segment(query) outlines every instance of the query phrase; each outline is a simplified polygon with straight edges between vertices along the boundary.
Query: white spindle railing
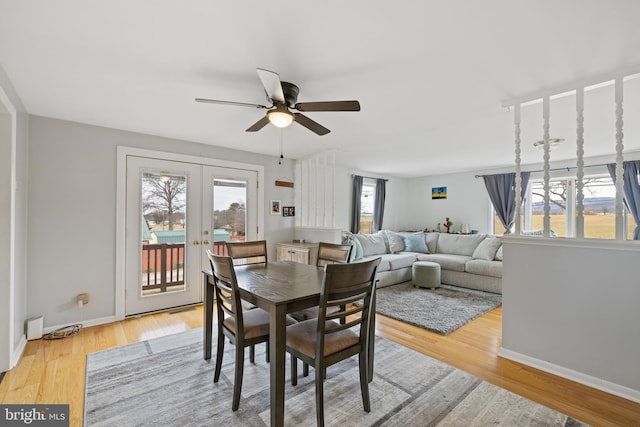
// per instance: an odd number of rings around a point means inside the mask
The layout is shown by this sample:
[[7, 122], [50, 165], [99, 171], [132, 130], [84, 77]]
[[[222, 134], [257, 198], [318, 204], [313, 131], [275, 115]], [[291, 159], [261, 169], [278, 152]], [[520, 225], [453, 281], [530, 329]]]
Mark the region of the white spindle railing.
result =
[[616, 190], [616, 240], [624, 240], [623, 217], [624, 210], [623, 201], [623, 115], [623, 79], [620, 77], [615, 80], [615, 103], [616, 107], [615, 111], [616, 119], [616, 178], [615, 182]]
[[576, 151], [576, 198], [576, 238], [584, 238], [584, 88], [578, 88], [576, 92], [576, 122], [577, 126]]
[[[624, 74], [618, 73], [610, 79], [593, 80], [577, 82], [574, 88], [576, 96], [576, 199], [576, 237], [584, 239], [584, 97], [585, 87], [598, 85], [603, 82], [613, 81], [615, 85], [615, 122], [616, 156], [615, 160], [616, 216], [615, 234], [617, 240], [624, 240], [623, 167], [624, 136], [623, 131], [623, 85], [625, 77], [631, 78], [640, 76], [636, 71]], [[536, 95], [524, 96], [501, 104], [505, 107], [514, 107], [516, 174], [516, 203], [518, 215], [516, 217], [516, 235], [520, 230], [519, 207], [521, 203], [520, 195], [521, 187], [521, 142], [520, 138], [521, 116], [521, 106], [539, 102], [541, 99], [543, 106], [543, 133], [544, 151], [543, 158], [544, 166], [543, 170], [544, 206], [543, 235], [549, 238], [550, 232], [550, 149], [549, 141], [550, 115], [550, 98], [557, 95], [561, 96], [573, 91], [569, 86], [555, 91], [545, 91]]]
[[550, 100], [548, 95], [543, 98], [543, 131], [544, 153], [543, 157], [544, 163], [544, 167], [543, 186], [545, 195], [544, 200], [543, 234], [546, 238], [550, 236], [550, 177], [550, 158], [549, 135], [549, 130]]
[[516, 175], [515, 180], [515, 190], [516, 194], [515, 201], [516, 206], [515, 227], [515, 235], [520, 235], [521, 227], [520, 206], [522, 205], [521, 198], [521, 187], [522, 183], [521, 178], [521, 143], [520, 132], [521, 134], [520, 125], [521, 117], [520, 104], [516, 104], [514, 108], [515, 143], [515, 171]]

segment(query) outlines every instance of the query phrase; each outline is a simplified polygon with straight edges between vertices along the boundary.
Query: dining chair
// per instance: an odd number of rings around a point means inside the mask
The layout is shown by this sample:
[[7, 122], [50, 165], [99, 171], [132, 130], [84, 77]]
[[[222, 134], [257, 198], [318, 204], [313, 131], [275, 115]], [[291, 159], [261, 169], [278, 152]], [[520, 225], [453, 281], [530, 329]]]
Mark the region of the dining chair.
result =
[[248, 241], [226, 242], [228, 253], [233, 260], [233, 265], [239, 265], [263, 263], [267, 264], [267, 255], [266, 240], [258, 240], [256, 241]]
[[[326, 265], [339, 263], [342, 264], [349, 262], [352, 246], [322, 242], [320, 242], [318, 248], [318, 254], [316, 264], [317, 267], [322, 268]], [[318, 307], [312, 307], [310, 308], [290, 313], [291, 317], [300, 322], [301, 321], [317, 318], [318, 314]], [[340, 309], [344, 309], [344, 307], [335, 307], [331, 309], [335, 311]]]
[[[354, 248], [350, 245], [345, 245], [322, 242], [320, 242], [318, 248], [318, 253], [316, 262], [316, 266], [320, 268], [326, 265], [339, 263], [341, 264], [349, 262], [352, 248]], [[290, 316], [299, 322], [319, 317], [318, 316], [318, 308], [317, 306], [290, 313]], [[303, 376], [308, 376], [309, 368], [308, 364], [303, 363]], [[345, 306], [341, 305], [340, 307], [331, 307], [331, 313], [335, 312], [339, 310], [345, 310]], [[345, 318], [341, 318], [340, 321], [343, 325], [345, 322]]]
[[[266, 343], [266, 359], [269, 363], [269, 313], [259, 308], [254, 309], [244, 312], [243, 310], [232, 258], [223, 256], [217, 256], [208, 251], [207, 253], [211, 262], [216, 299], [218, 332], [214, 383], [218, 382], [220, 375], [224, 350], [225, 336], [235, 345], [235, 366], [232, 411], [238, 410], [242, 385], [244, 361], [244, 347], [251, 347], [250, 362], [254, 364], [254, 345], [261, 343]], [[288, 316], [286, 320], [287, 326], [297, 322]]]
[[318, 248], [318, 254], [316, 264], [317, 267], [323, 267], [324, 265], [338, 263], [348, 263], [351, 255], [352, 247], [351, 245], [334, 244], [332, 243], [320, 242]]
[[[368, 345], [370, 310], [375, 291], [374, 284], [375, 273], [380, 262], [380, 257], [369, 261], [347, 264], [326, 264], [322, 284], [318, 317], [288, 326], [286, 333], [286, 350], [291, 354], [291, 383], [294, 387], [297, 383], [297, 359], [301, 359], [304, 363], [314, 366], [315, 372], [316, 407], [317, 425], [324, 426], [323, 383], [326, 368], [357, 354], [359, 359], [360, 386], [364, 410], [370, 413], [370, 402], [368, 384]], [[330, 313], [329, 308], [339, 306], [343, 304], [350, 306], [347, 310]], [[349, 316], [345, 324], [335, 321]]]

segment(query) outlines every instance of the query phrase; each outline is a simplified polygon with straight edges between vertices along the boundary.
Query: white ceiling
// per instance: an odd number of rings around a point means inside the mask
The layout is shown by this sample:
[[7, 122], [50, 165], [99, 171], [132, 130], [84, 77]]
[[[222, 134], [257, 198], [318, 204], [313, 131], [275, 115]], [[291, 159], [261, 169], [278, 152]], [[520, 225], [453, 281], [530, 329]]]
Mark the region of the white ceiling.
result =
[[[281, 132], [270, 125], [255, 134], [243, 131], [261, 117], [264, 111], [249, 108], [195, 103], [195, 97], [265, 104], [263, 90], [254, 68], [259, 67], [279, 72], [281, 79], [300, 86], [299, 102], [359, 99], [362, 112], [306, 113], [333, 132], [321, 137], [296, 124], [282, 131], [285, 158], [302, 158], [334, 149], [345, 166], [373, 173], [409, 177], [513, 165], [513, 133], [512, 114], [502, 108], [500, 102], [640, 65], [640, 2], [636, 0], [557, 0], [339, 1], [310, 2], [277, 0], [239, 2], [211, 0], [57, 0], [0, 0], [0, 62], [30, 114], [39, 115], [279, 156]], [[542, 124], [523, 123], [523, 155], [526, 160], [533, 140], [542, 138]], [[613, 145], [597, 140], [587, 155], [614, 152]], [[624, 149], [640, 149], [632, 128]], [[569, 117], [563, 125], [572, 133], [576, 117]], [[574, 137], [555, 133], [552, 105], [552, 136]], [[633, 125], [633, 116], [626, 115], [625, 124]], [[612, 100], [606, 113], [614, 117]], [[615, 127], [602, 133], [615, 136]], [[571, 157], [574, 147], [560, 156]]]

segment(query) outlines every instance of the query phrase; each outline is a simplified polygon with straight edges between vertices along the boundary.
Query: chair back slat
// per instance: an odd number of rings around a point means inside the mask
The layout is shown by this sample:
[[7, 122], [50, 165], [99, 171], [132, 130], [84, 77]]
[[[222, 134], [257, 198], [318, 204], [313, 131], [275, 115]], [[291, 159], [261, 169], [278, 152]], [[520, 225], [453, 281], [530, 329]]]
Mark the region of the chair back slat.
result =
[[[324, 335], [333, 333], [360, 325], [360, 345], [363, 345], [367, 332], [367, 328], [370, 311], [371, 301], [374, 294], [374, 280], [376, 271], [381, 259], [377, 258], [369, 261], [347, 264], [329, 264], [324, 267], [325, 270], [320, 298], [320, 303], [318, 317], [318, 334], [316, 354], [324, 347]], [[334, 312], [328, 312], [328, 308], [336, 306], [344, 306], [351, 303], [350, 309]], [[332, 322], [327, 326], [327, 320], [345, 319], [349, 316], [348, 322]]]
[[226, 242], [229, 255], [233, 260], [233, 265], [239, 265], [263, 263], [267, 263], [267, 255], [266, 240], [260, 240], [258, 241], [232, 242]]
[[334, 264], [338, 263], [343, 264], [349, 262], [352, 246], [350, 245], [344, 245], [320, 242], [318, 248], [318, 255], [316, 265], [319, 267], [329, 264]]
[[243, 330], [243, 320], [241, 300], [237, 284], [237, 280], [235, 272], [232, 258], [227, 256], [219, 256], [215, 255], [209, 250], [206, 251], [209, 258], [214, 278], [215, 297], [217, 302], [218, 322], [223, 322], [225, 315], [232, 317], [238, 330]]

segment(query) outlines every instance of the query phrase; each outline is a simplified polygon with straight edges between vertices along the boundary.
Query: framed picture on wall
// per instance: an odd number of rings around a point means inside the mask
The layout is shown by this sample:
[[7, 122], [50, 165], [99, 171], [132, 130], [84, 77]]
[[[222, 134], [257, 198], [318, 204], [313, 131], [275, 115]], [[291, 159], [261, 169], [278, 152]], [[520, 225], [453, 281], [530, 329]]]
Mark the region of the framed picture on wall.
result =
[[446, 199], [447, 197], [447, 188], [448, 187], [445, 186], [441, 187], [433, 187], [432, 190], [432, 199]]
[[295, 207], [293, 206], [286, 206], [282, 208], [283, 212], [283, 216], [288, 217], [295, 216]]
[[280, 215], [281, 213], [281, 201], [279, 200], [271, 200], [270, 203], [270, 209], [271, 215]]

